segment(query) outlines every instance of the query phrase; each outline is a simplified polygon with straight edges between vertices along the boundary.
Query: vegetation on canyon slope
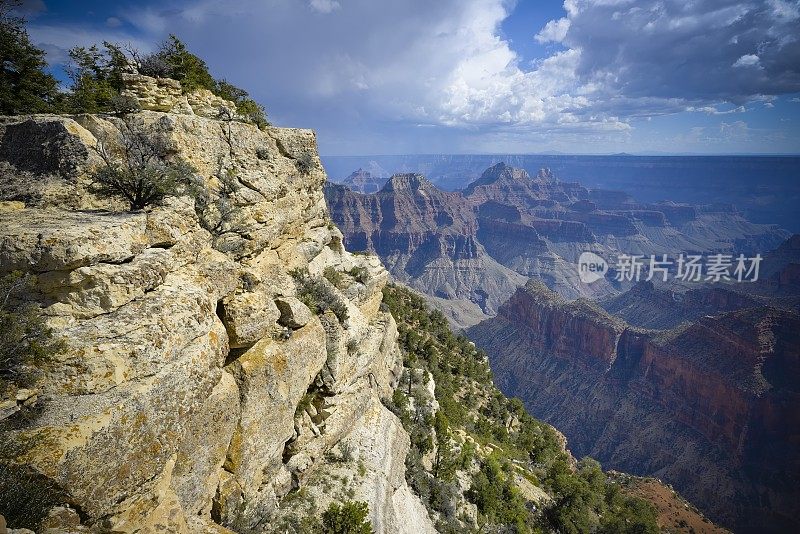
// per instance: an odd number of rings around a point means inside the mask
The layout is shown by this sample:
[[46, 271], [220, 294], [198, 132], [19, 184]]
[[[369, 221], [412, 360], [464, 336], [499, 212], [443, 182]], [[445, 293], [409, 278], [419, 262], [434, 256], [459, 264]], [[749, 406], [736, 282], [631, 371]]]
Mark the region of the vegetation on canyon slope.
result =
[[17, 272], [12, 272], [0, 278], [0, 330], [3, 334], [0, 338], [0, 395], [13, 385], [24, 386], [29, 378], [25, 370], [28, 363], [45, 360], [62, 348], [62, 342], [54, 337], [52, 332], [39, 312], [38, 307], [32, 303], [19, 301], [19, 296], [34, 286], [34, 277]]
[[[494, 385], [486, 356], [462, 335], [454, 335], [442, 313], [429, 310], [422, 298], [406, 288], [391, 285], [384, 288], [384, 302], [397, 320], [404, 357], [404, 374], [389, 406], [400, 418], [411, 437], [412, 448], [406, 462], [408, 482], [437, 521], [437, 528], [445, 532], [461, 532], [469, 523], [463, 514], [463, 498], [478, 508], [477, 524], [482, 527], [505, 527], [515, 532], [616, 532], [645, 533], [658, 531], [654, 507], [644, 500], [623, 495], [618, 484], [604, 473], [597, 462], [588, 458], [575, 462], [565, 449], [563, 440], [553, 428], [531, 417], [518, 399], [507, 399]], [[428, 381], [435, 382], [434, 399], [429, 398]], [[532, 496], [531, 487], [545, 490], [539, 497]], [[467, 479], [469, 486], [464, 493], [458, 481]], [[433, 399], [439, 405], [438, 411], [432, 411]]]

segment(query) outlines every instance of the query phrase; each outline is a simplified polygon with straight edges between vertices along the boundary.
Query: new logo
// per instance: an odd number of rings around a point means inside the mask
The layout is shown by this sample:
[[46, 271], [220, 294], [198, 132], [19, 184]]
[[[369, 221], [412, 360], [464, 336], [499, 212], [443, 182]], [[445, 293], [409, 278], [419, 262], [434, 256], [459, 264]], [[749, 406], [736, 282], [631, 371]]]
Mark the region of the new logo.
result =
[[600, 256], [592, 252], [587, 251], [581, 254], [578, 261], [578, 271], [580, 279], [583, 283], [590, 284], [604, 277], [608, 269], [608, 263]]

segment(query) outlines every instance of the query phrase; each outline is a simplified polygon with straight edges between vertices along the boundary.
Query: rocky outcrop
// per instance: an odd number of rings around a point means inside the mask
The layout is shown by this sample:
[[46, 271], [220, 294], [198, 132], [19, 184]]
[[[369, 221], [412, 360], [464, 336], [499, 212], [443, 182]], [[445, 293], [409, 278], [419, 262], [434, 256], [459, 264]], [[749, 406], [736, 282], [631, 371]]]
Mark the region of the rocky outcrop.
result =
[[278, 526], [285, 522], [292, 522], [306, 514], [309, 507], [325, 510], [332, 502], [341, 502], [351, 499], [367, 503], [375, 518], [372, 523], [381, 525], [384, 532], [411, 534], [436, 532], [425, 508], [405, 482], [405, 462], [409, 449], [409, 438], [397, 417], [383, 406], [377, 395], [363, 406], [363, 412], [358, 425], [338, 445], [322, 458], [315, 470], [303, 482], [303, 498], [284, 502], [271, 521]]
[[[564, 431], [576, 455], [593, 455], [610, 468], [666, 479], [714, 519], [739, 531], [790, 530], [797, 527], [797, 475], [800, 471], [800, 459], [792, 445], [800, 436], [800, 391], [796, 388], [800, 380], [800, 319], [795, 312], [763, 305], [742, 295], [719, 290], [687, 296], [687, 300], [717, 311], [717, 315], [700, 317], [694, 324], [660, 332], [635, 329], [586, 301], [566, 302], [540, 284], [529, 283], [500, 308], [498, 316], [467, 330], [470, 337], [490, 354], [492, 369], [502, 391], [522, 398], [532, 413]], [[657, 289], [642, 285], [626, 302], [632, 302]], [[625, 307], [634, 315], [648, 313]], [[753, 306], [726, 311], [741, 304]]]
[[145, 110], [168, 112], [175, 110], [190, 111], [186, 98], [183, 94], [180, 82], [169, 78], [156, 78], [127, 72], [123, 77], [125, 84], [122, 95], [134, 99]]
[[131, 98], [138, 102], [141, 109], [154, 111], [196, 115], [209, 118], [219, 118], [224, 109], [231, 117], [235, 116], [236, 104], [215, 95], [207, 89], [199, 89], [186, 93], [182, 89], [180, 82], [167, 78], [155, 78], [139, 74], [122, 74], [125, 86], [122, 92], [122, 96]]
[[[379, 532], [396, 532], [398, 524], [430, 529], [430, 519], [404, 484], [404, 445], [409, 438], [379, 400], [391, 394], [400, 360], [394, 319], [379, 307], [388, 274], [375, 256], [352, 255], [343, 248], [341, 234], [330, 222], [322, 191], [324, 179], [312, 131], [254, 126], [205, 118], [195, 114], [143, 111], [122, 119], [102, 116], [7, 118], [0, 123], [3, 159], [0, 248], [0, 271], [23, 270], [37, 275], [34, 298], [64, 349], [45, 361], [30, 363], [24, 370], [31, 383], [25, 391], [12, 385], [0, 411], [0, 509], [11, 527], [39, 529], [43, 519], [61, 506], [77, 512], [81, 525], [68, 527], [73, 531], [192, 532], [264, 531], [281, 498], [310, 478], [332, 448], [344, 439], [360, 441], [373, 429], [390, 429], [393, 437], [371, 463], [372, 475], [362, 488], [369, 497], [372, 526]], [[158, 136], [168, 148], [166, 158], [185, 161], [195, 168], [193, 195], [176, 196], [143, 211], [122, 212], [128, 205], [95, 196], [88, 173], [101, 164], [96, 148], [99, 141], [112, 150], [131, 128]], [[314, 313], [298, 299], [297, 268], [316, 278], [327, 268], [341, 272], [342, 284], [325, 286], [330, 297], [346, 308], [346, 314]], [[175, 89], [161, 83], [167, 99]]]

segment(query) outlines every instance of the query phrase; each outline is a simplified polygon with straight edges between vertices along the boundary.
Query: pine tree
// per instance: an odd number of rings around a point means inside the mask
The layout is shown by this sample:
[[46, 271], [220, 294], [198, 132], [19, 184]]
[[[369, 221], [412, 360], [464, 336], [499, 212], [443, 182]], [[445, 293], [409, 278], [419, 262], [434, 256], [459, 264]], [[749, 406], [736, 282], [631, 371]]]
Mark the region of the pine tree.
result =
[[76, 47], [70, 50], [71, 65], [68, 70], [72, 84], [69, 99], [71, 111], [81, 113], [94, 113], [110, 110], [114, 99], [118, 97], [123, 88], [122, 74], [127, 64], [127, 59], [121, 49], [115, 45], [106, 42], [103, 49], [95, 45], [88, 48], [82, 47]]
[[32, 275], [25, 275], [20, 272], [13, 272], [0, 278], [0, 343], [0, 394], [4, 393], [12, 382], [19, 386], [26, 383], [25, 366], [30, 363], [46, 360], [65, 348], [62, 341], [54, 338], [51, 330], [40, 313], [38, 307], [18, 298], [33, 290], [35, 280]]
[[369, 512], [367, 503], [363, 502], [346, 501], [341, 505], [334, 502], [329, 507], [322, 515], [322, 534], [373, 534], [371, 523], [367, 518]]
[[0, 0], [0, 114], [10, 115], [28, 113], [38, 113], [55, 111], [59, 97], [58, 82], [54, 77], [44, 71], [46, 64], [44, 51], [33, 45], [25, 28], [25, 19], [14, 14], [14, 9], [20, 6], [21, 0]]
[[446, 482], [450, 481], [454, 477], [457, 462], [453, 449], [450, 436], [449, 422], [446, 416], [440, 410], [435, 414], [434, 427], [436, 434], [436, 452], [433, 467], [433, 474], [436, 479]]

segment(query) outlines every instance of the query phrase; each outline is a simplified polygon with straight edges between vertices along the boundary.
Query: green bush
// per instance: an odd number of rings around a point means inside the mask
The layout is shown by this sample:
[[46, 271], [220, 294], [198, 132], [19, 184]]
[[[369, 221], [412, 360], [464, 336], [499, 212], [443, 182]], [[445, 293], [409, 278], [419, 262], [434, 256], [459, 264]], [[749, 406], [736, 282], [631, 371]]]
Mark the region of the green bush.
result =
[[353, 461], [354, 457], [354, 449], [353, 445], [348, 442], [342, 441], [339, 443], [339, 447], [341, 454], [338, 458], [339, 461], [346, 463]]
[[270, 151], [268, 147], [266, 146], [261, 146], [256, 149], [256, 155], [259, 160], [268, 160], [270, 156]]
[[236, 87], [223, 79], [216, 82], [211, 91], [218, 96], [235, 103], [237, 114], [262, 129], [269, 126], [264, 108], [249, 96], [246, 90]]
[[114, 157], [104, 143], [98, 143], [96, 150], [105, 163], [91, 174], [93, 192], [103, 197], [125, 199], [129, 203], [131, 211], [138, 210], [160, 203], [167, 197], [191, 192], [189, 186], [195, 170], [183, 161], [170, 161], [165, 158], [168, 152], [164, 142], [156, 132], [138, 127], [127, 121], [123, 123], [119, 157]]
[[[47, 112], [94, 113], [107, 112], [122, 114], [138, 111], [138, 105], [120, 96], [124, 88], [123, 74], [135, 66], [142, 75], [178, 80], [185, 93], [203, 88], [234, 103], [238, 116], [262, 129], [269, 125], [264, 108], [249, 96], [247, 92], [223, 79], [218, 81], [211, 75], [205, 62], [198, 56], [190, 52], [184, 43], [173, 34], [153, 53], [142, 56], [136, 49], [124, 49], [120, 45], [108, 42], [87, 47], [74, 47], [69, 52], [70, 62], [66, 70], [71, 82], [69, 93], [59, 91], [57, 79], [45, 71], [47, 65], [44, 51], [33, 46], [26, 30], [24, 18], [15, 15], [13, 10], [21, 5], [21, 0], [0, 0], [0, 114], [42, 113]], [[309, 172], [313, 166], [313, 158], [309, 167], [305, 156], [298, 166], [304, 172]]]
[[111, 112], [118, 116], [122, 116], [140, 111], [141, 107], [138, 100], [132, 96], [115, 95], [110, 99], [109, 107]]
[[30, 377], [25, 370], [26, 365], [45, 361], [64, 349], [64, 343], [54, 338], [52, 332], [39, 312], [37, 305], [24, 301], [24, 294], [33, 290], [36, 277], [16, 271], [0, 278], [0, 354], [0, 393], [4, 392], [11, 384], [25, 385]]
[[359, 266], [355, 266], [349, 270], [348, 273], [351, 276], [358, 282], [364, 284], [369, 280], [369, 271], [365, 267]]
[[657, 524], [657, 511], [652, 504], [642, 499], [623, 495], [617, 487], [609, 487], [606, 496], [608, 511], [602, 517], [598, 531], [599, 534], [656, 534], [660, 531]]
[[310, 276], [307, 270], [301, 270], [297, 269], [290, 272], [295, 281], [297, 293], [297, 297], [314, 313], [318, 315], [324, 314], [328, 310], [332, 311], [339, 321], [343, 323], [348, 319], [349, 313], [346, 305], [333, 288], [328, 281], [321, 277], [314, 277]]
[[327, 280], [332, 284], [338, 288], [342, 287], [344, 279], [343, 275], [332, 266], [327, 266], [323, 271], [323, 277]]
[[337, 503], [332, 503], [322, 515], [322, 534], [372, 534], [373, 530], [370, 522], [367, 518], [369, 511], [367, 503], [363, 502], [346, 501], [340, 505]]
[[304, 174], [308, 174], [315, 168], [316, 164], [313, 155], [309, 152], [305, 152], [296, 158], [295, 164], [299, 171]]

